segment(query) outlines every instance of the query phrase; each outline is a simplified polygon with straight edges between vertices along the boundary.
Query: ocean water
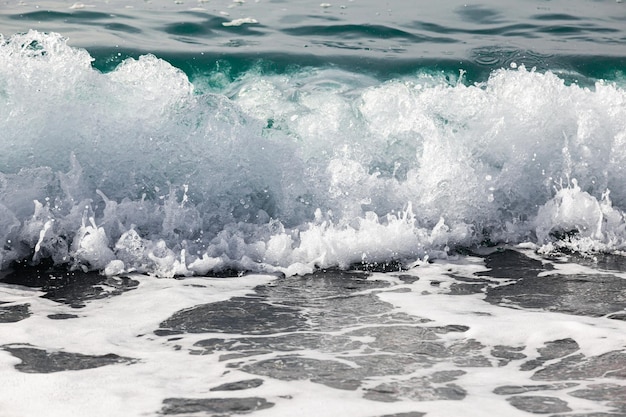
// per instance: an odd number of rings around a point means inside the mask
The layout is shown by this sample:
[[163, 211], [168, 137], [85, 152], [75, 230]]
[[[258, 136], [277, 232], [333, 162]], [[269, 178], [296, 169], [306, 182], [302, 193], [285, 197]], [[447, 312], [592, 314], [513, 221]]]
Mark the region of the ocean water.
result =
[[1, 16], [1, 115], [2, 139], [0, 205], [0, 262], [4, 270], [14, 262], [50, 262], [73, 269], [105, 271], [110, 275], [134, 271], [162, 276], [201, 274], [227, 269], [293, 273], [311, 272], [317, 268], [392, 261], [407, 264], [426, 257], [443, 257], [459, 248], [502, 243], [531, 243], [550, 251], [554, 245], [615, 252], [624, 249], [626, 188], [622, 179], [625, 159], [626, 117], [624, 82], [624, 5], [616, 2], [537, 2], [525, 4], [382, 5], [356, 1], [339, 4], [260, 2], [203, 2], [5, 3]]
[[0, 378], [6, 381], [0, 393], [0, 416], [128, 416], [189, 415], [354, 416], [626, 416], [626, 275], [623, 256], [626, 246], [626, 4], [613, 0], [449, 1], [444, 3], [358, 0], [322, 3], [307, 0], [93, 1], [0, 1]]

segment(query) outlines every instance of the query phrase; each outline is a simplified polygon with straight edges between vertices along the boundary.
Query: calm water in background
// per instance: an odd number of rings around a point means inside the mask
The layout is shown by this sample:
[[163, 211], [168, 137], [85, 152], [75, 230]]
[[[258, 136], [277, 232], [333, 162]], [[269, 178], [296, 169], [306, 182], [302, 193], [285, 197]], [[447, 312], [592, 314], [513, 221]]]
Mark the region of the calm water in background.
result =
[[95, 64], [105, 69], [118, 62], [114, 50], [123, 54], [153, 53], [172, 58], [186, 70], [201, 70], [213, 60], [239, 58], [243, 60], [266, 59], [278, 61], [278, 65], [301, 64], [341, 64], [351, 70], [377, 70], [386, 76], [414, 70], [418, 64], [457, 68], [484, 73], [514, 61], [532, 67], [570, 70], [601, 77], [623, 68], [626, 15], [623, 3], [607, 0], [502, 2], [488, 1], [473, 3], [450, 1], [435, 4], [427, 1], [407, 2], [397, 1], [383, 2], [359, 0], [321, 4], [314, 1], [228, 1], [222, 0], [193, 2], [153, 1], [114, 1], [82, 3], [52, 1], [44, 2], [4, 1], [0, 13], [0, 29], [5, 36], [33, 29], [58, 32], [69, 38], [71, 45], [88, 48], [98, 59]]

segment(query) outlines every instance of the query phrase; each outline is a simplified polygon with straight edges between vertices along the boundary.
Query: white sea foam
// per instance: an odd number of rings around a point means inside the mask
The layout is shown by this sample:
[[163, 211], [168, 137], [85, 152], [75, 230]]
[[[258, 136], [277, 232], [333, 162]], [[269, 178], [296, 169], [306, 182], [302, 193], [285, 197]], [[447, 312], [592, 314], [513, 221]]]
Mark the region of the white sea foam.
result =
[[555, 74], [536, 72], [523, 67], [497, 70], [482, 84], [466, 85], [461, 77], [425, 73], [385, 82], [363, 75], [332, 69], [302, 70], [278, 75], [251, 71], [213, 92], [200, 78], [192, 83], [182, 71], [151, 55], [126, 60], [110, 74], [93, 70], [88, 52], [70, 47], [60, 35], [33, 32], [0, 39], [0, 242], [0, 263], [4, 269], [14, 260], [52, 260], [58, 264], [117, 273], [136, 271], [164, 276], [202, 274], [225, 267], [301, 274], [317, 267], [348, 266], [356, 262], [412, 261], [419, 258], [444, 256], [456, 247], [491, 242], [533, 242], [549, 250], [563, 244], [581, 250], [624, 250], [626, 194], [622, 168], [626, 165], [626, 92], [622, 86], [599, 81], [593, 88], [567, 84]]
[[[182, 280], [157, 280], [141, 275], [130, 276], [140, 282], [138, 288], [111, 298], [92, 300], [81, 310], [41, 297], [41, 292], [16, 287], [2, 286], [2, 300], [15, 304], [28, 303], [32, 316], [17, 323], [3, 323], [0, 327], [0, 340], [19, 346], [28, 346], [52, 352], [76, 352], [88, 355], [112, 354], [137, 359], [133, 364], [117, 364], [91, 369], [45, 373], [27, 373], [14, 368], [21, 360], [0, 349], [0, 367], [6, 385], [0, 392], [0, 404], [5, 415], [83, 416], [87, 409], [92, 416], [157, 416], [165, 398], [236, 398], [244, 396], [258, 396], [276, 404], [265, 414], [275, 416], [313, 416], [342, 414], [362, 417], [420, 410], [434, 416], [468, 415], [481, 417], [495, 415], [524, 416], [529, 414], [509, 406], [506, 396], [494, 394], [494, 388], [536, 386], [540, 390], [537, 394], [560, 398], [576, 411], [595, 412], [608, 411], [598, 402], [577, 399], [567, 393], [600, 382], [616, 382], [615, 376], [567, 380], [580, 385], [566, 389], [550, 389], [548, 383], [532, 379], [533, 371], [521, 370], [520, 365], [538, 357], [546, 342], [567, 338], [573, 339], [581, 346], [572, 359], [581, 353], [589, 357], [623, 349], [623, 336], [626, 326], [623, 321], [550, 312], [508, 308], [485, 303], [483, 294], [455, 296], [448, 294], [449, 285], [456, 281], [449, 275], [473, 277], [485, 268], [482, 259], [466, 257], [458, 261], [426, 263], [405, 273], [420, 278], [411, 284], [402, 283], [395, 274], [373, 274], [369, 280], [393, 280], [391, 288], [375, 288], [376, 296], [394, 307], [394, 312], [430, 319], [419, 326], [438, 328], [448, 325], [467, 325], [468, 331], [438, 334], [445, 345], [470, 341], [481, 344], [492, 366], [460, 366], [449, 360], [423, 366], [405, 373], [373, 376], [362, 379], [363, 386], [356, 390], [336, 389], [308, 379], [281, 380], [276, 378], [263, 378], [263, 385], [248, 391], [212, 392], [208, 390], [223, 383], [246, 380], [257, 376], [245, 372], [234, 364], [284, 356], [285, 351], [247, 352], [258, 356], [228, 358], [222, 350], [198, 355], [197, 341], [213, 338], [251, 337], [247, 334], [211, 333], [184, 333], [172, 338], [156, 336], [153, 331], [175, 312], [202, 304], [218, 302], [252, 294], [255, 286], [267, 284], [280, 286], [280, 280], [270, 276], [250, 275], [235, 279], [190, 278]], [[431, 399], [402, 398], [397, 401], [370, 401], [362, 396], [381, 383], [392, 383], [441, 371], [464, 371], [455, 381], [467, 395], [462, 399]], [[335, 352], [322, 348], [290, 352], [300, 357], [339, 361], [349, 364], [356, 352]], [[526, 359], [501, 366], [489, 353], [494, 347], [503, 345], [521, 349]], [[396, 325], [364, 322], [348, 324], [340, 331], [323, 327], [318, 331], [329, 338], [348, 333], [354, 329]], [[69, 313], [80, 317], [51, 322], [48, 315]], [[358, 317], [358, 312], [343, 312], [349, 317]], [[362, 341], [372, 343], [375, 337], [363, 337]], [[307, 332], [288, 333], [301, 336]], [[359, 336], [350, 336], [354, 342]]]

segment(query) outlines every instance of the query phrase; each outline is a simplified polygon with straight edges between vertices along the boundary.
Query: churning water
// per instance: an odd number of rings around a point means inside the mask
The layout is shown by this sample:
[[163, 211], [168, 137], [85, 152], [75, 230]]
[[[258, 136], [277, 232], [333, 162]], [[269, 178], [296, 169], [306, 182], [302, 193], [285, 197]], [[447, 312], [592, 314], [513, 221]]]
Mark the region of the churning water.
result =
[[561, 245], [581, 250], [622, 251], [625, 237], [626, 93], [624, 89], [624, 6], [613, 2], [544, 3], [521, 5], [395, 5], [382, 6], [354, 1], [343, 4], [269, 3], [127, 4], [8, 5], [1, 15], [0, 74], [0, 262], [3, 269], [15, 261], [42, 262], [115, 274], [136, 271], [164, 276], [202, 274], [227, 269], [303, 273], [326, 267], [390, 261], [407, 264], [418, 259], [446, 256], [458, 249], [493, 243], [531, 243], [549, 251]]

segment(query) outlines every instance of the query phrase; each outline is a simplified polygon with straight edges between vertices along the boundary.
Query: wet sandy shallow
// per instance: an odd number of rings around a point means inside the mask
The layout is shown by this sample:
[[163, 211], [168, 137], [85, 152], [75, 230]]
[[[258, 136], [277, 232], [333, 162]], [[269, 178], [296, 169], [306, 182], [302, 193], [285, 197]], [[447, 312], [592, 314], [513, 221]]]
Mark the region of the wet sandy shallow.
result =
[[20, 271], [5, 277], [0, 289], [0, 369], [12, 385], [0, 395], [0, 414], [11, 416], [31, 415], [44, 408], [49, 415], [294, 415], [414, 416], [487, 415], [626, 416], [626, 281], [619, 258], [542, 260], [531, 253], [504, 249], [484, 258], [472, 257], [420, 265], [407, 271], [380, 273], [325, 271], [302, 277], [247, 276], [236, 278], [191, 278], [165, 281], [148, 277], [110, 278], [92, 275]]

